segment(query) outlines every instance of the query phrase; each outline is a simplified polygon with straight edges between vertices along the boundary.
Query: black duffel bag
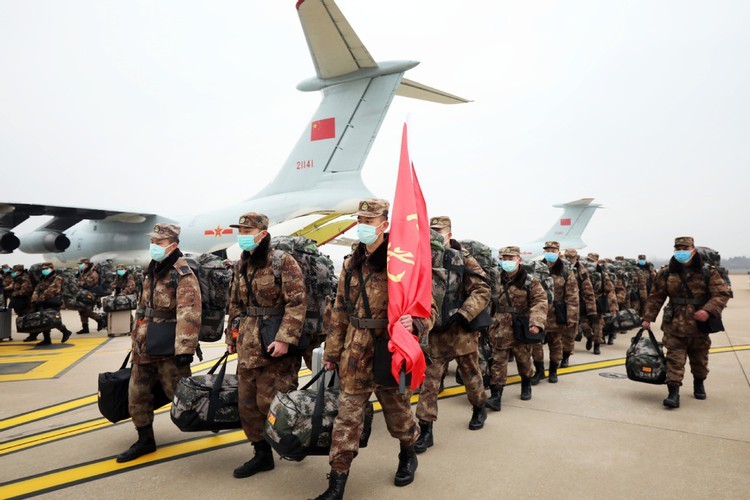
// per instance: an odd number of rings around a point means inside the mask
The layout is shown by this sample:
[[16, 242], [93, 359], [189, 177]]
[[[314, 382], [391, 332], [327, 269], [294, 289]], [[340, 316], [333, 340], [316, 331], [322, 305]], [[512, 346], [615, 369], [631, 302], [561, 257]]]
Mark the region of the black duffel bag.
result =
[[[229, 354], [227, 351], [209, 371], [206, 375], [201, 375], [183, 378], [177, 383], [173, 405], [170, 412], [173, 423], [183, 432], [206, 431], [216, 431], [226, 429], [236, 429], [241, 428], [238, 406], [238, 380], [235, 374], [226, 375], [226, 367]], [[221, 368], [216, 376], [214, 373], [221, 364]]]
[[115, 296], [108, 296], [102, 299], [102, 308], [105, 313], [124, 311], [128, 311], [136, 309], [138, 304], [137, 297], [134, 295], [117, 295]]
[[60, 329], [62, 326], [62, 319], [59, 311], [54, 309], [44, 309], [40, 311], [27, 314], [16, 318], [16, 330], [20, 333], [37, 333], [49, 330], [55, 328]]
[[[129, 406], [129, 382], [131, 375], [132, 368], [127, 366], [130, 356], [129, 351], [119, 370], [114, 372], [110, 372], [100, 373], [98, 377], [98, 405], [100, 413], [108, 420], [113, 423], [130, 418], [128, 406]], [[170, 402], [170, 399], [166, 396], [160, 383], [156, 383], [153, 389], [153, 406], [154, 410], [159, 408]]]

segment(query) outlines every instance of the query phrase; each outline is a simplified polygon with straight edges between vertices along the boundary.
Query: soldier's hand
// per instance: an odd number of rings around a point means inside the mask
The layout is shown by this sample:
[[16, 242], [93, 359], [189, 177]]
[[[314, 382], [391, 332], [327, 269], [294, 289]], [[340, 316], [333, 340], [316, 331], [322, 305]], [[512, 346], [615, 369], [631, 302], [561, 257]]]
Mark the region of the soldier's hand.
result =
[[399, 318], [399, 322], [403, 325], [406, 330], [412, 333], [414, 329], [412, 316], [410, 315], [405, 315]]
[[695, 320], [703, 322], [708, 320], [710, 315], [708, 311], [702, 309], [697, 311], [694, 314], [694, 318]]
[[327, 371], [335, 371], [336, 369], [336, 362], [326, 361], [323, 364], [323, 368]]
[[644, 320], [642, 323], [642, 327], [645, 328], [650, 328], [650, 322]]
[[280, 357], [286, 355], [288, 351], [289, 344], [284, 342], [278, 341], [274, 341], [269, 345], [268, 350], [272, 357]]
[[531, 332], [529, 333], [537, 334], [540, 332], [540, 328], [536, 326], [530, 326], [529, 331]]
[[228, 344], [227, 347], [227, 352], [230, 354], [234, 354], [238, 351], [237, 350], [236, 344]]

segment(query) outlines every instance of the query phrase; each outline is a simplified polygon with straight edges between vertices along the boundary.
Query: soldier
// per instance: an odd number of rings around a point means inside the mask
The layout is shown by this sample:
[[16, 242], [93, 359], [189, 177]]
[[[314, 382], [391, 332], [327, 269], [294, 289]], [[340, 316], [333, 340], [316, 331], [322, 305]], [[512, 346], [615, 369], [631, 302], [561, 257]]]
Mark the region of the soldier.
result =
[[146, 234], [151, 238], [149, 250], [152, 259], [144, 274], [143, 290], [136, 313], [136, 326], [132, 333], [132, 370], [129, 386], [129, 412], [138, 434], [138, 440], [127, 450], [117, 456], [117, 462], [127, 462], [156, 450], [152, 424], [154, 415], [153, 401], [156, 384], [160, 384], [166, 396], [171, 400], [177, 383], [180, 379], [191, 375], [190, 365], [196, 350], [201, 322], [201, 302], [200, 285], [179, 248], [180, 225], [159, 223], [154, 226], [153, 232]]
[[519, 317], [528, 318], [530, 332], [536, 334], [543, 330], [548, 311], [547, 295], [539, 281], [527, 273], [521, 264], [520, 248], [516, 246], [509, 246], [500, 249], [499, 254], [502, 271], [500, 279], [502, 288], [499, 303], [493, 305], [493, 323], [489, 332], [492, 351], [491, 380], [490, 378], [491, 397], [485, 402], [488, 407], [496, 411], [501, 411], [501, 400], [507, 377], [509, 354], [513, 352], [522, 384], [521, 393], [521, 400], [530, 400], [532, 396], [531, 381], [532, 374], [531, 355], [531, 345], [520, 341], [514, 337], [514, 320]]
[[[95, 294], [98, 293], [99, 281], [99, 274], [88, 258], [82, 258], [79, 262], [78, 283], [79, 287]], [[97, 323], [97, 330], [99, 331], [106, 327], [106, 315], [93, 313], [94, 305], [88, 307], [79, 309], [79, 314], [82, 326], [81, 330], [78, 331], [77, 334], [89, 334], [88, 318], [93, 318]]]
[[0, 268], [1, 273], [2, 277], [2, 281], [0, 281], [0, 297], [2, 300], [0, 303], [0, 307], [5, 308], [11, 296], [12, 287], [13, 279], [11, 276], [11, 269], [9, 265], [3, 264]]
[[[452, 225], [449, 216], [432, 217], [429, 225], [443, 236], [443, 244], [461, 253], [463, 261], [463, 277], [458, 296], [449, 297], [450, 293], [446, 293], [441, 312], [444, 324], [430, 331], [428, 352], [432, 362], [427, 368], [420, 392], [416, 415], [419, 420], [420, 436], [414, 447], [416, 453], [422, 453], [433, 445], [433, 422], [437, 420], [439, 388], [450, 361], [455, 359], [466, 389], [466, 394], [474, 410], [469, 425], [469, 430], [477, 430], [483, 427], [486, 416], [485, 402], [487, 398], [479, 364], [478, 341], [479, 333], [472, 330], [469, 325], [489, 304], [491, 292], [486, 275], [478, 263], [452, 236]], [[456, 312], [447, 317], [454, 309]]]
[[[359, 441], [363, 426], [365, 406], [374, 392], [383, 409], [383, 413], [389, 433], [400, 442], [399, 462], [394, 481], [395, 486], [404, 486], [413, 482], [418, 461], [413, 447], [419, 436], [419, 428], [410, 408], [411, 391], [407, 388], [404, 394], [399, 394], [398, 388], [376, 382], [374, 371], [390, 373], [390, 361], [387, 355], [375, 360], [375, 352], [383, 353], [382, 345], [387, 350], [388, 335], [387, 331], [388, 279], [386, 270], [388, 239], [388, 217], [389, 203], [382, 199], [369, 199], [359, 202], [357, 215], [359, 243], [354, 252], [344, 263], [340, 276], [332, 317], [332, 330], [326, 342], [324, 359], [326, 370], [334, 370], [338, 364], [340, 379], [339, 411], [334, 424], [329, 459], [331, 469], [328, 488], [318, 499], [342, 499], [352, 461], [358, 453]], [[416, 318], [406, 315], [399, 320], [408, 331], [424, 336], [432, 326], [433, 318]], [[433, 300], [433, 317], [438, 313]]]
[[569, 359], [573, 352], [580, 325], [584, 317], [591, 319], [596, 318], [596, 305], [593, 287], [588, 271], [585, 266], [579, 260], [576, 249], [566, 249], [564, 253], [565, 258], [570, 264], [577, 281], [579, 289], [579, 301], [580, 309], [576, 324], [573, 328], [565, 328], [563, 331], [563, 354], [560, 367], [564, 368], [569, 366]]
[[[35, 311], [38, 311], [50, 309], [59, 311], [62, 305], [62, 290], [63, 278], [55, 272], [53, 264], [49, 262], [42, 263], [41, 273], [42, 277], [32, 293], [31, 302]], [[50, 329], [43, 332], [43, 340], [36, 345], [41, 346], [51, 344], [51, 338]], [[61, 343], [65, 343], [70, 337], [72, 332], [66, 328], [64, 324], [58, 329], [63, 333]]]
[[136, 295], [138, 290], [135, 276], [129, 271], [125, 265], [120, 264], [116, 268], [116, 276], [112, 284], [112, 288], [115, 296], [124, 295]]
[[642, 326], [650, 329], [667, 297], [670, 303], [665, 308], [661, 328], [664, 334], [662, 342], [666, 349], [668, 397], [662, 403], [669, 408], [680, 408], [679, 389], [682, 383], [686, 361], [688, 357], [694, 380], [694, 397], [700, 400], [707, 399], [704, 383], [708, 373], [708, 357], [711, 339], [704, 329], [710, 319], [718, 320], [730, 297], [728, 285], [714, 267], [703, 263], [701, 255], [696, 252], [693, 237], [684, 236], [675, 238], [674, 253], [668, 265], [661, 268], [657, 274], [652, 291], [648, 298]]
[[[11, 287], [11, 297], [9, 303], [9, 307], [13, 308], [15, 313], [19, 316], [26, 314], [31, 311], [31, 298], [33, 294], [34, 288], [30, 275], [21, 263], [13, 266], [11, 273], [13, 280]], [[31, 333], [22, 341], [27, 342], [37, 341], [39, 333]]]
[[[238, 243], [243, 252], [241, 258], [236, 264], [232, 288], [230, 293], [229, 324], [226, 339], [229, 353], [238, 352], [238, 390], [240, 419], [245, 434], [254, 447], [254, 457], [233, 471], [234, 478], [243, 478], [274, 469], [274, 459], [270, 445], [264, 440], [263, 432], [270, 405], [277, 392], [287, 392], [296, 388], [300, 363], [299, 355], [288, 355], [289, 346], [298, 344], [307, 309], [307, 296], [301, 269], [292, 256], [282, 252], [279, 271], [273, 268], [274, 252], [270, 248], [271, 236], [268, 232], [268, 216], [252, 212], [240, 216], [238, 224], [230, 226], [238, 229]], [[261, 344], [261, 332], [267, 328], [275, 332], [274, 340], [265, 347]]]
[[586, 345], [586, 350], [594, 349], [593, 354], [597, 355], [601, 354], [600, 346], [603, 340], [603, 329], [604, 321], [603, 316], [607, 311], [614, 315], [617, 313], [617, 298], [615, 292], [615, 288], [610, 279], [608, 274], [599, 262], [599, 254], [591, 252], [587, 256], [587, 268], [594, 292], [595, 306], [596, 315], [581, 316], [581, 325], [583, 333], [587, 340]]
[[[557, 370], [562, 359], [563, 348], [562, 344], [563, 330], [576, 328], [579, 314], [579, 291], [576, 279], [571, 279], [570, 272], [566, 265], [559, 257], [559, 243], [555, 241], [546, 241], [544, 248], [544, 257], [554, 282], [554, 303], [548, 308], [545, 326], [546, 340], [550, 353], [549, 382], [554, 384], [558, 382]], [[530, 384], [535, 385], [544, 377], [544, 353], [543, 344], [533, 344], [532, 349], [535, 371]]]
[[645, 313], [645, 308], [647, 297], [651, 292], [656, 275], [656, 272], [653, 265], [646, 260], [646, 254], [639, 254], [637, 262], [637, 270], [639, 274], [639, 279], [645, 284], [646, 298], [641, 301], [639, 314], [642, 318]]

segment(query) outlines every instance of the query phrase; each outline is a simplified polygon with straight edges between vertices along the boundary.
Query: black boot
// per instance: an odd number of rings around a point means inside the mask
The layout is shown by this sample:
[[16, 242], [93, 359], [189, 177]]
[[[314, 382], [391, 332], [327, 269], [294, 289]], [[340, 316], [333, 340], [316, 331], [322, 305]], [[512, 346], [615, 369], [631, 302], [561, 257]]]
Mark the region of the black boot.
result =
[[704, 386], [704, 379], [694, 379], [694, 398], [701, 400], [705, 400], [707, 397]]
[[600, 345], [599, 343], [595, 343], [594, 346], [593, 354], [595, 355], [599, 355], [601, 354]]
[[249, 461], [234, 469], [233, 474], [234, 478], [244, 478], [249, 477], [259, 472], [268, 471], [273, 470], [275, 465], [271, 447], [266, 441], [261, 441], [254, 443], [252, 443], [255, 450], [254, 457]]
[[487, 413], [484, 405], [479, 407], [473, 407], [472, 417], [469, 423], [469, 430], [478, 430], [482, 428], [487, 417]]
[[24, 339], [23, 338], [23, 342], [33, 342], [38, 340], [38, 333], [34, 333], [30, 334]]
[[327, 476], [329, 483], [328, 489], [316, 498], [316, 500], [342, 500], [344, 495], [345, 486], [348, 478], [348, 473], [346, 473], [331, 471]]
[[550, 362], [549, 373], [549, 383], [557, 383], [558, 381], [558, 377], [557, 372], [558, 364], [555, 362]]
[[39, 346], [42, 346], [51, 345], [51, 339], [50, 332], [43, 332], [43, 340], [35, 345]]
[[457, 369], [455, 373], [455, 378], [456, 382], [459, 386], [464, 385], [464, 382], [460, 374], [460, 371]]
[[593, 341], [591, 338], [587, 338], [586, 344], [585, 346], [586, 350], [591, 350], [591, 349], [593, 345]]
[[97, 331], [100, 331], [107, 327], [108, 320], [108, 316], [106, 314], [102, 314], [98, 320], [97, 321]]
[[562, 359], [560, 364], [560, 368], [565, 368], [569, 367], [569, 360], [571, 353], [569, 352], [563, 352]]
[[495, 411], [501, 411], [501, 401], [503, 390], [503, 386], [497, 385], [490, 385], [491, 396], [485, 401], [485, 406]]
[[614, 333], [610, 333], [608, 337], [607, 345], [613, 345], [616, 337], [616, 334]]
[[537, 385], [540, 381], [546, 377], [544, 370], [544, 362], [534, 362], [535, 372], [531, 379], [531, 385]]
[[61, 343], [65, 343], [68, 340], [72, 334], [72, 332], [66, 328], [64, 328], [63, 333], [62, 340], [61, 338]]
[[521, 382], [522, 386], [521, 387], [521, 400], [527, 401], [532, 399], [531, 379], [527, 377], [522, 377]]
[[511, 351], [509, 354], [508, 358], [508, 362], [514, 362], [515, 360], [515, 356], [513, 352]]
[[663, 401], [663, 405], [670, 408], [679, 408], [680, 404], [679, 399], [680, 399], [679, 394], [679, 386], [675, 384], [668, 384], [668, 397]]
[[129, 462], [143, 455], [155, 452], [156, 448], [152, 425], [149, 425], [141, 428], [137, 428], [138, 435], [138, 439], [129, 449], [118, 455], [115, 460], [119, 463]]
[[420, 436], [414, 445], [414, 449], [416, 453], [421, 453], [425, 452], [428, 448], [433, 446], [433, 422], [429, 422], [419, 421], [420, 432]]
[[90, 333], [88, 324], [85, 324], [80, 330], [75, 333], [79, 334], [86, 334]]
[[409, 447], [405, 447], [402, 443], [401, 450], [398, 457], [399, 459], [398, 467], [394, 479], [394, 484], [397, 486], [405, 486], [413, 482], [418, 463], [417, 457], [413, 446]]
[[583, 332], [579, 329], [575, 338], [576, 343], [577, 342], [579, 342], [582, 340], [583, 336]]

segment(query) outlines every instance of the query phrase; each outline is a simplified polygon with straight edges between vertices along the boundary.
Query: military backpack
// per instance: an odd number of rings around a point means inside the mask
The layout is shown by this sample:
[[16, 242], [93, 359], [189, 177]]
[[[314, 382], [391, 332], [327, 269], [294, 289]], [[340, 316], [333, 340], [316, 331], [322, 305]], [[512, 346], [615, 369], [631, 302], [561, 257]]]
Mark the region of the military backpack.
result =
[[710, 267], [713, 266], [727, 284], [730, 290], [729, 293], [731, 299], [733, 297], [733, 293], [728, 270], [725, 267], [721, 266], [721, 257], [719, 252], [712, 248], [700, 246], [696, 248], [697, 253], [700, 254], [703, 262], [703, 271], [707, 284], [710, 279]]
[[442, 235], [436, 231], [431, 229], [432, 275], [432, 282], [433, 296], [440, 313], [432, 328], [439, 329], [445, 325], [450, 317], [455, 314], [464, 302], [463, 277], [465, 269], [463, 257], [461, 252], [452, 248], [444, 246]]
[[189, 266], [198, 280], [200, 285], [202, 308], [201, 326], [199, 336], [199, 341], [212, 342], [222, 339], [224, 330], [224, 323], [228, 308], [232, 278], [230, 270], [226, 269], [223, 259], [213, 254], [194, 254], [188, 253], [184, 255]]
[[66, 268], [56, 271], [63, 277], [62, 290], [62, 298], [63, 304], [66, 309], [76, 309], [77, 298], [79, 293], [79, 287], [77, 278], [74, 271], [71, 269]]
[[99, 281], [95, 290], [92, 290], [97, 297], [102, 297], [111, 294], [111, 286], [116, 276], [114, 263], [111, 259], [107, 259], [94, 265], [94, 269], [98, 274]]
[[[528, 274], [535, 277], [541, 284], [547, 295], [548, 304], [553, 304], [555, 300], [554, 287], [554, 280], [551, 274], [549, 266], [542, 260], [533, 260], [523, 264]], [[570, 264], [564, 261], [563, 262], [562, 275], [566, 283], [570, 273]]]
[[485, 311], [481, 313], [471, 323], [481, 327], [479, 329], [486, 324], [487, 320], [491, 321], [490, 313], [492, 304], [498, 304], [502, 290], [500, 279], [501, 271], [490, 247], [478, 241], [468, 239], [460, 241], [461, 248], [474, 258], [483, 270], [486, 276], [486, 280], [490, 286], [491, 292], [490, 304]]

